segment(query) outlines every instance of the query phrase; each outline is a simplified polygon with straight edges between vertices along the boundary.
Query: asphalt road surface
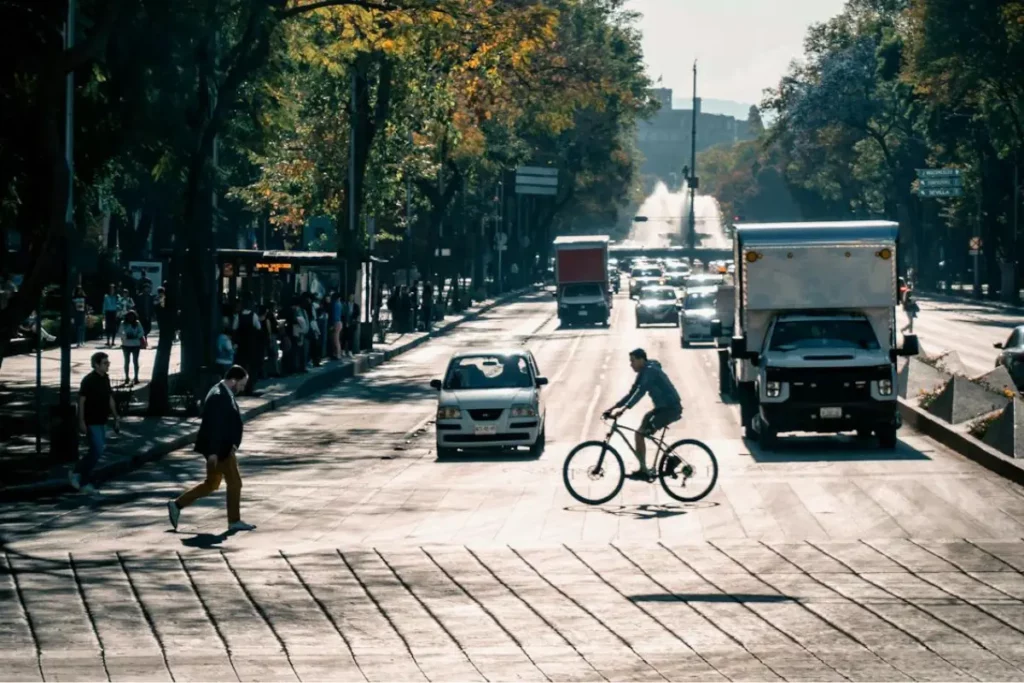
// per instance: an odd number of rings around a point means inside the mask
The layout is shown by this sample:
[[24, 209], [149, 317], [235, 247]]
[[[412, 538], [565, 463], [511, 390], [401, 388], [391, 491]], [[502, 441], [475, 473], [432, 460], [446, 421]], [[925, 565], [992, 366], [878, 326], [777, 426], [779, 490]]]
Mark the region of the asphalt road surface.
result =
[[[893, 453], [850, 438], [790, 437], [779, 452], [767, 454], [740, 439], [737, 409], [719, 402], [712, 350], [680, 348], [676, 328], [635, 328], [631, 301], [617, 298], [611, 329], [559, 329], [551, 295], [537, 294], [498, 309], [321, 396], [250, 422], [242, 449], [243, 517], [259, 529], [227, 536], [223, 492], [183, 512], [178, 532], [169, 530], [164, 503], [201, 476], [200, 458], [184, 451], [105, 486], [99, 497], [72, 496], [0, 507], [0, 531], [6, 540], [0, 571], [0, 679], [249, 680], [1024, 680], [1024, 498], [1020, 489], [908, 429]], [[601, 507], [580, 506], [563, 489], [560, 470], [567, 451], [582, 439], [602, 436], [599, 414], [627, 391], [633, 378], [626, 353], [639, 345], [662, 362], [682, 394], [686, 414], [670, 435], [703, 438], [717, 453], [722, 471], [717, 489], [700, 504], [675, 504], [656, 486], [628, 481], [618, 498]], [[548, 447], [541, 457], [480, 454], [437, 460], [431, 423], [436, 396], [428, 387], [454, 350], [495, 345], [528, 345], [548, 378]], [[645, 401], [624, 420], [638, 423]]]
[[[993, 348], [993, 344], [1007, 341], [1013, 328], [1024, 323], [1024, 319], [1019, 312], [986, 303], [935, 297], [921, 295], [918, 299], [921, 309], [913, 330], [918, 334], [923, 351], [929, 355], [946, 351], [955, 351], [970, 374], [980, 374], [993, 369], [999, 351]], [[907, 324], [905, 318], [901, 324]]]

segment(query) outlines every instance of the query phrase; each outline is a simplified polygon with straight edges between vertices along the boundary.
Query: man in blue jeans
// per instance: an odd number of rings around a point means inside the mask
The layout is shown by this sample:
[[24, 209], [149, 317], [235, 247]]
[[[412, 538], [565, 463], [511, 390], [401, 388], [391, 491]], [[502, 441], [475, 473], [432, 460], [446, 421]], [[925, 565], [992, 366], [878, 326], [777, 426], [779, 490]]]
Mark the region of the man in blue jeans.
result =
[[93, 370], [83, 379], [79, 390], [78, 405], [79, 429], [86, 437], [88, 448], [86, 456], [81, 458], [69, 475], [71, 485], [77, 490], [90, 494], [96, 492], [90, 481], [92, 472], [105, 449], [106, 433], [106, 423], [109, 416], [113, 414], [115, 431], [119, 431], [119, 416], [117, 412], [109, 377], [110, 360], [106, 353], [98, 352], [92, 355], [91, 361]]

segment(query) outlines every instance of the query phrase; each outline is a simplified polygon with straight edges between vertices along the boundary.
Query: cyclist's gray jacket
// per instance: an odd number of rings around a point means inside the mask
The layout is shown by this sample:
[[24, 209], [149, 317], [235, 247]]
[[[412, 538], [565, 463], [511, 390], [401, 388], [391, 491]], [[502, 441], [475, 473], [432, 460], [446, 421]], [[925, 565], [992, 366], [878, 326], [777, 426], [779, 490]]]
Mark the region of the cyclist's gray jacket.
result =
[[645, 394], [649, 395], [656, 409], [681, 407], [681, 401], [680, 396], [663, 370], [659, 362], [654, 360], [648, 360], [644, 368], [638, 373], [635, 381], [627, 396], [616, 404], [615, 408], [624, 407], [631, 408], [639, 402]]

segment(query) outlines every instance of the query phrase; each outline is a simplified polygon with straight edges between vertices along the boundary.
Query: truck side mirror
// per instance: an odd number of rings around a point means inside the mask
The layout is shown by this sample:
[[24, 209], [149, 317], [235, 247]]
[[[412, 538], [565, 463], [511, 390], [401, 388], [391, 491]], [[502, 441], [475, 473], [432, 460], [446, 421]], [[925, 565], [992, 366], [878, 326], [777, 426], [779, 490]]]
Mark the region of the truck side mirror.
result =
[[438, 390], [438, 391], [442, 389], [442, 381], [439, 379], [434, 379], [429, 382], [432, 389]]
[[722, 336], [722, 324], [720, 320], [712, 320], [710, 328], [711, 336], [717, 338]]
[[993, 343], [993, 348], [999, 349], [1003, 349], [1005, 347], [1004, 346], [1002, 342], [998, 342], [994, 344]]
[[752, 352], [748, 354], [749, 361], [753, 366], [758, 367], [759, 365], [760, 357], [757, 352]]
[[733, 358], [742, 359], [747, 355], [746, 346], [746, 341], [745, 337], [732, 337], [730, 344], [730, 354]]
[[919, 341], [917, 335], [910, 334], [904, 336], [903, 346], [900, 352], [901, 355], [909, 357], [919, 355], [920, 351]]

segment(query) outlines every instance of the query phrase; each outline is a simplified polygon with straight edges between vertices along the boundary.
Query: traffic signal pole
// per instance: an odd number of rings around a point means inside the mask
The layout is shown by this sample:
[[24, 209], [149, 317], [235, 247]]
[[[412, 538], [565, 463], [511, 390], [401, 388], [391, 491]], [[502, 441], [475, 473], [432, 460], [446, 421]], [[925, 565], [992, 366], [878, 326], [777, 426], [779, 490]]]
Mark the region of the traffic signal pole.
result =
[[696, 245], [695, 222], [695, 195], [697, 183], [696, 162], [697, 120], [699, 113], [699, 101], [697, 97], [697, 64], [696, 59], [693, 66], [693, 100], [692, 119], [690, 176], [687, 180], [689, 191], [689, 231], [687, 237], [687, 247], [692, 250]]

